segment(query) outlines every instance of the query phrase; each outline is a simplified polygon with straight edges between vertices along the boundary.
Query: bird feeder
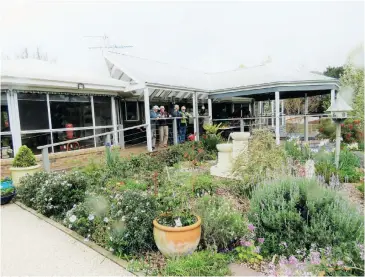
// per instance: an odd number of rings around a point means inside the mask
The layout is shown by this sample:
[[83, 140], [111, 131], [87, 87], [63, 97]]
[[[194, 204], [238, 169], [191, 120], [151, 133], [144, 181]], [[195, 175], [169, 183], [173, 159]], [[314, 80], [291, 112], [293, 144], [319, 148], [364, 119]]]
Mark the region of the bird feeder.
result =
[[348, 119], [348, 112], [352, 111], [353, 109], [344, 101], [338, 93], [337, 96], [333, 102], [332, 101], [331, 106], [326, 111], [331, 113], [332, 120], [335, 122], [336, 126], [336, 142], [335, 163], [337, 169], [339, 165], [340, 148], [341, 136], [341, 124], [347, 117]]

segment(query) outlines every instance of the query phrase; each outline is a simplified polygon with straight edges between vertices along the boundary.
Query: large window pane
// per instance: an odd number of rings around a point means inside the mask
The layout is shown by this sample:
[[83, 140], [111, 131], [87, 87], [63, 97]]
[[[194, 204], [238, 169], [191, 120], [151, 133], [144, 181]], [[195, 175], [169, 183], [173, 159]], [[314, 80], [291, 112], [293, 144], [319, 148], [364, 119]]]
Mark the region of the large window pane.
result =
[[[66, 142], [71, 140], [73, 139], [85, 137], [94, 135], [93, 134], [93, 130], [80, 130], [76, 131], [53, 132], [53, 139], [54, 143], [62, 142]], [[92, 137], [91, 139], [83, 140], [82, 141], [66, 143], [66, 144], [54, 147], [54, 151], [56, 152], [65, 151], [69, 151], [81, 149], [94, 147], [94, 140]]]
[[1, 149], [0, 156], [1, 154], [1, 159], [12, 158], [13, 156], [13, 148], [12, 139], [11, 135], [1, 135]]
[[111, 101], [111, 97], [95, 96], [93, 97], [94, 101], [95, 122], [96, 127], [97, 126], [105, 126], [112, 125]]
[[52, 123], [52, 129], [71, 127], [87, 127], [92, 126], [92, 117], [90, 97], [88, 96], [79, 96], [57, 95], [50, 95], [50, 103]]
[[1, 95], [1, 132], [11, 131], [10, 130], [10, 126], [9, 113], [8, 108], [7, 97], [6, 93], [2, 92]]
[[40, 146], [46, 145], [51, 143], [51, 138], [50, 133], [36, 133], [34, 134], [23, 134], [22, 137], [22, 144], [27, 146], [32, 150], [34, 154], [40, 154], [42, 150], [38, 150], [37, 147]]
[[[106, 136], [100, 136], [96, 137], [96, 146], [104, 146], [106, 142]], [[109, 132], [113, 130], [112, 128], [100, 128], [102, 129], [97, 129], [95, 130], [95, 134], [99, 134]], [[110, 135], [110, 140], [113, 141], [113, 134]]]
[[34, 130], [49, 129], [48, 114], [47, 107], [46, 94], [35, 94], [19, 93], [18, 96], [18, 101], [20, 122], [21, 130]]
[[125, 120], [128, 121], [135, 121], [139, 120], [138, 107], [138, 102], [125, 102]]

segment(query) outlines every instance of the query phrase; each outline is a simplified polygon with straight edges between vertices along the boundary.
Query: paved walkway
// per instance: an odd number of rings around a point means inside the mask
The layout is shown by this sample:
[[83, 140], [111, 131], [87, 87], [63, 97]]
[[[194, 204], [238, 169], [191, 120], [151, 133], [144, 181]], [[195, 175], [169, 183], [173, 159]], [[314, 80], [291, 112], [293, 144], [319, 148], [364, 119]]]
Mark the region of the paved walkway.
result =
[[22, 276], [26, 275], [49, 276], [111, 276], [132, 275], [131, 273], [80, 242], [71, 237], [55, 227], [40, 219], [34, 215], [14, 204], [2, 205], [1, 208], [1, 276]]

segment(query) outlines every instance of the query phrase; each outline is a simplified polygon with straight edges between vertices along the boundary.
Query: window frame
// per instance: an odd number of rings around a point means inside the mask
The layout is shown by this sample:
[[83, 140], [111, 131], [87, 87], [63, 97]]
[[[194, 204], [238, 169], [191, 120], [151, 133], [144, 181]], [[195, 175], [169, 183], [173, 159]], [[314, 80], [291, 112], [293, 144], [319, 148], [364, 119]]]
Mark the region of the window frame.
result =
[[[126, 122], [136, 122], [140, 121], [140, 117], [139, 102], [137, 101], [124, 101], [124, 108], [125, 112], [124, 115], [125, 113], [124, 120]], [[127, 106], [127, 102], [130, 103], [135, 103], [137, 108], [137, 119], [133, 120], [129, 120], [127, 117], [128, 113]]]

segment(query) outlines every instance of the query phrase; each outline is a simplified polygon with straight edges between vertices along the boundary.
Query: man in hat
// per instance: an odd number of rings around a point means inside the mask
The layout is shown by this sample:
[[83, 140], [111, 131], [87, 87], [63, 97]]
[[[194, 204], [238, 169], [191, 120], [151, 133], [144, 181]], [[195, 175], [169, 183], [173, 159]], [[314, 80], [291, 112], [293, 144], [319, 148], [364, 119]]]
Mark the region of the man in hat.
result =
[[[158, 112], [159, 108], [159, 107], [155, 105], [150, 112], [151, 126], [152, 144], [152, 149], [155, 150], [156, 138], [156, 121], [157, 119], [158, 120], [160, 116]], [[156, 120], [154, 120], [155, 118]]]
[[168, 122], [165, 118], [172, 117], [165, 111], [165, 107], [164, 106], [160, 106], [160, 110], [159, 117], [160, 115], [159, 124], [159, 137], [160, 147], [167, 147], [168, 137], [168, 131], [169, 133], [168, 126]]

